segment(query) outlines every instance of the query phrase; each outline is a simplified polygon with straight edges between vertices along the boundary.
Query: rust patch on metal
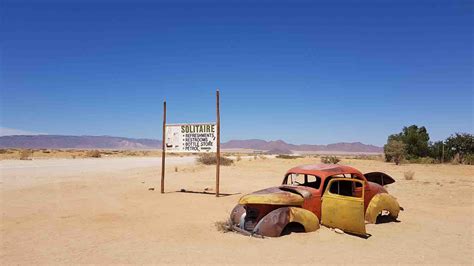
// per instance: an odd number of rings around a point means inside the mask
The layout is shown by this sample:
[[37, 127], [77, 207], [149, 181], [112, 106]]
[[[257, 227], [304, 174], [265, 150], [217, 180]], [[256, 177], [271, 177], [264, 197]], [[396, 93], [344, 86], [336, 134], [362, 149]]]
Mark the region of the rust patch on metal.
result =
[[309, 211], [301, 208], [295, 207], [283, 207], [275, 210], [269, 213], [264, 217], [260, 221], [254, 228], [253, 233], [265, 236], [272, 237], [276, 237], [280, 236], [285, 227], [290, 223], [294, 222], [300, 224], [305, 228], [305, 232], [311, 232], [317, 230], [319, 227], [319, 220], [316, 215]]
[[239, 225], [240, 220], [243, 214], [246, 212], [244, 206], [239, 204], [235, 206], [231, 213], [230, 218], [233, 224], [235, 225]]
[[252, 204], [258, 204], [279, 205], [300, 206], [304, 203], [304, 199], [301, 195], [294, 193], [282, 190], [277, 187], [275, 188], [271, 188], [255, 192], [244, 196], [239, 200], [239, 204], [243, 205]]

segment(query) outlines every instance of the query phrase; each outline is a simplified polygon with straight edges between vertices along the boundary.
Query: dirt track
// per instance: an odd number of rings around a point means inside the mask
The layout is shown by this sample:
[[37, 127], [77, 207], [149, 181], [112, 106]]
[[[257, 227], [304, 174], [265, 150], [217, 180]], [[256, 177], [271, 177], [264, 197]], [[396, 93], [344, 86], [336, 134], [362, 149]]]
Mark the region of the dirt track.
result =
[[[405, 211], [400, 214], [400, 222], [366, 226], [372, 236], [367, 239], [337, 234], [324, 227], [316, 232], [307, 234], [294, 234], [280, 238], [260, 240], [231, 233], [224, 234], [215, 230], [214, 222], [224, 220], [241, 195], [262, 188], [279, 184], [285, 171], [293, 165], [320, 161], [316, 159], [285, 160], [281, 159], [251, 160], [245, 159], [232, 166], [222, 168], [222, 192], [236, 195], [218, 198], [209, 195], [174, 192], [182, 188], [195, 191], [203, 191], [205, 187], [214, 188], [214, 167], [196, 166], [182, 158], [177, 157], [175, 162], [169, 161], [167, 171], [166, 195], [159, 194], [159, 159], [155, 158], [152, 164], [143, 163], [140, 158], [112, 159], [92, 159], [92, 163], [82, 162], [90, 159], [61, 160], [61, 167], [50, 167], [54, 160], [21, 161], [0, 161], [1, 181], [1, 246], [0, 261], [7, 264], [44, 263], [206, 263], [263, 263], [268, 264], [321, 263], [452, 263], [473, 264], [473, 199], [474, 167], [447, 165], [411, 165], [397, 166], [376, 161], [360, 160], [344, 160], [340, 163], [351, 165], [363, 171], [384, 171], [396, 178], [397, 182], [388, 187], [389, 191], [398, 198]], [[415, 180], [403, 180], [403, 171], [415, 171]], [[154, 187], [156, 191], [149, 191], [148, 187]]]

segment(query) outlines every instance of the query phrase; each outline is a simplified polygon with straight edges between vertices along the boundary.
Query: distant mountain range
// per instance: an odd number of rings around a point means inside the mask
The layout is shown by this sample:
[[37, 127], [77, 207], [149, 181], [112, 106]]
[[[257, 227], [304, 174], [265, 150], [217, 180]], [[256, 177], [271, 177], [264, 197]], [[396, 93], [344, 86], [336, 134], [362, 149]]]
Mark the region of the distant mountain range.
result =
[[269, 151], [267, 150], [294, 151], [303, 151], [307, 152], [318, 151], [327, 151], [334, 152], [338, 151], [340, 152], [379, 153], [383, 152], [383, 148], [377, 146], [365, 144], [358, 142], [347, 143], [343, 142], [325, 145], [321, 145], [301, 144], [302, 145], [289, 144], [281, 140], [273, 141], [268, 141], [257, 139], [253, 139], [249, 140], [232, 140], [222, 144], [222, 147], [226, 149], [247, 149], [262, 150]]
[[[12, 136], [0, 136], [0, 148], [32, 148], [37, 149], [41, 148], [56, 149], [161, 149], [161, 141], [152, 139], [139, 139], [105, 136], [74, 136], [52, 135], [16, 135]], [[347, 143], [343, 142], [325, 145], [313, 145], [305, 144], [299, 145], [289, 144], [281, 140], [273, 141], [268, 141], [257, 139], [252, 139], [248, 140], [232, 140], [221, 144], [222, 149], [246, 149], [268, 151], [274, 150], [283, 151], [326, 152], [346, 152], [369, 153], [379, 153], [384, 152], [382, 148], [377, 146], [364, 144], [359, 142]]]

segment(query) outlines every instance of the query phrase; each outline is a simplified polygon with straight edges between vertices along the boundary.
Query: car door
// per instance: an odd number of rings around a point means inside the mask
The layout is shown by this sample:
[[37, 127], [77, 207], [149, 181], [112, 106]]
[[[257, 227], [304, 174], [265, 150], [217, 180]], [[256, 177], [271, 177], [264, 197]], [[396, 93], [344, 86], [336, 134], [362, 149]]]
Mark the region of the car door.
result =
[[[322, 204], [321, 223], [326, 226], [332, 228], [338, 228], [346, 232], [364, 236], [366, 236], [365, 222], [364, 217], [364, 191], [365, 185], [363, 181], [357, 179], [347, 178], [333, 178], [328, 184], [322, 198]], [[355, 188], [358, 187], [362, 187], [359, 193], [356, 193]]]

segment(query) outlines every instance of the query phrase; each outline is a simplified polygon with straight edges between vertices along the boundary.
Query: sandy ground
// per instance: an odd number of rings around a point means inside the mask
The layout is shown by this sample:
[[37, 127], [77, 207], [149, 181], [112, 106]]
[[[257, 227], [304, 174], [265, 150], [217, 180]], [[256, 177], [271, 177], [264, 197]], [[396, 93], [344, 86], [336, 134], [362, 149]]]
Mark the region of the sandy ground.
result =
[[[344, 160], [340, 163], [354, 166], [363, 172], [383, 170], [398, 180], [388, 188], [406, 210], [400, 214], [398, 222], [366, 226], [372, 237], [364, 239], [349, 235], [339, 235], [324, 227], [314, 233], [294, 234], [274, 239], [256, 239], [233, 233], [221, 233], [216, 230], [214, 223], [225, 219], [241, 195], [259, 189], [279, 184], [285, 171], [292, 166], [305, 163], [318, 163], [318, 159], [305, 158], [292, 160], [276, 159], [244, 159], [233, 166], [222, 167], [221, 191], [232, 195], [218, 198], [209, 195], [175, 192], [182, 188], [198, 191], [214, 187], [215, 167], [195, 166], [190, 158], [177, 158], [168, 161], [165, 195], [159, 193], [160, 167], [159, 158], [138, 158], [12, 161], [1, 161], [0, 206], [1, 213], [0, 236], [1, 246], [0, 260], [2, 264], [26, 264], [93, 263], [100, 264], [133, 263], [228, 264], [364, 263], [377, 264], [388, 263], [473, 264], [473, 195], [474, 167], [457, 165], [409, 165], [397, 166], [377, 161], [363, 160]], [[415, 172], [415, 180], [404, 180], [403, 173], [410, 170]], [[151, 186], [156, 191], [148, 191]]]

